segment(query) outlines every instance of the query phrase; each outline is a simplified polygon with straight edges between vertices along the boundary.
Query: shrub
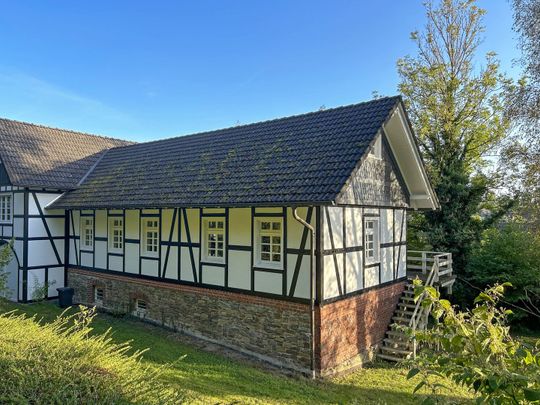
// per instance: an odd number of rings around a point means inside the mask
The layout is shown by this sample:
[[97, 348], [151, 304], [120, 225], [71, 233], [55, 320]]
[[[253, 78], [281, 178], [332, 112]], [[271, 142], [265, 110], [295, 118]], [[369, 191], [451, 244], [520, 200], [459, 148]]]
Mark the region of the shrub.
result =
[[[439, 293], [432, 287], [423, 287], [417, 284], [416, 297], [425, 292], [426, 298], [422, 305], [433, 306], [431, 314], [435, 320], [433, 327], [425, 331], [417, 331], [415, 335], [418, 343], [421, 348], [416, 359], [412, 360], [413, 368], [409, 371], [408, 379], [418, 374], [422, 378], [415, 391], [424, 386], [429, 386], [435, 393], [440, 385], [432, 382], [432, 376], [449, 378], [458, 384], [473, 390], [478, 396], [478, 403], [501, 404], [520, 404], [540, 401], [540, 340], [533, 345], [528, 345], [512, 337], [506, 320], [511, 311], [498, 307], [506, 285], [497, 285], [482, 292], [475, 300], [475, 307], [469, 311], [459, 311], [446, 300], [440, 299]], [[429, 397], [425, 402], [430, 403], [435, 401]]]
[[[485, 232], [481, 243], [473, 252], [468, 265], [466, 277], [474, 285], [483, 289], [490, 285], [508, 282], [512, 284], [512, 288], [508, 289], [505, 296], [505, 301], [524, 308], [534, 313], [539, 312], [540, 304], [540, 237], [513, 225], [508, 225], [500, 229], [491, 229]], [[528, 313], [515, 309], [512, 319], [518, 319], [526, 317]], [[474, 295], [470, 299], [471, 303]]]
[[12, 313], [0, 315], [0, 403], [27, 404], [116, 404], [139, 403], [143, 404], [178, 403], [182, 400], [180, 394], [157, 381], [162, 369], [152, 369], [141, 364], [141, 351], [129, 354], [130, 348], [129, 343], [116, 344], [111, 341], [110, 330], [100, 335], [89, 333], [93, 330], [90, 326], [95, 310], [81, 307], [79, 312], [70, 316], [63, 314], [50, 324], [41, 324], [34, 319]]

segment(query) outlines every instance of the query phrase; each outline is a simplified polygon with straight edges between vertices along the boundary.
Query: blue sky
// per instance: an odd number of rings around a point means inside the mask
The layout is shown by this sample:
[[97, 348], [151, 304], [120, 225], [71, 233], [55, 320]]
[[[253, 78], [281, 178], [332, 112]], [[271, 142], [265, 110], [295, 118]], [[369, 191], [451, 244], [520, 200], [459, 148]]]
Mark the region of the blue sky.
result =
[[[332, 107], [371, 99], [373, 90], [385, 95], [395, 94], [398, 81], [395, 64], [398, 58], [415, 51], [408, 33], [423, 26], [425, 20], [422, 0], [352, 1], [258, 1], [73, 1], [0, 1], [0, 116], [9, 118], [141, 141], [191, 133], [316, 110], [321, 106]], [[478, 3], [487, 10], [485, 39], [481, 52], [492, 50], [498, 53], [505, 71], [513, 75], [519, 73], [512, 66], [512, 59], [517, 57], [510, 5], [507, 0], [485, 0]]]

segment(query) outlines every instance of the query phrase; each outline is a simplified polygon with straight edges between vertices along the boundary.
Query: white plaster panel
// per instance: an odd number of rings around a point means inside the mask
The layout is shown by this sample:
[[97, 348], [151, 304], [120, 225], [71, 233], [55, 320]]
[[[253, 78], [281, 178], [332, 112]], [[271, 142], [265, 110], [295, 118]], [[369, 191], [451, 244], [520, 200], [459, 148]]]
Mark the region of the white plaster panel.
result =
[[177, 252], [178, 248], [175, 246], [171, 246], [170, 248], [168, 261], [166, 269], [164, 268], [165, 264], [166, 247], [164, 247], [162, 255], [162, 264], [163, 268], [162, 275], [165, 274], [164, 277], [168, 279], [172, 279], [177, 280], [178, 278], [178, 269], [177, 262], [178, 264]]
[[81, 264], [82, 266], [91, 267], [93, 266], [93, 255], [94, 254], [83, 251], [82, 250], [80, 256]]
[[58, 296], [57, 288], [61, 288], [64, 287], [64, 269], [61, 267], [57, 267], [55, 268], [49, 268], [48, 273], [49, 284], [48, 293], [48, 297], [53, 297]]
[[380, 220], [381, 238], [380, 243], [389, 243], [393, 242], [393, 209], [380, 209]]
[[269, 293], [276, 294], [282, 294], [282, 274], [274, 273], [259, 271], [255, 271], [254, 279], [255, 289], [256, 291]]
[[[28, 266], [42, 266], [58, 264], [58, 261], [55, 254], [50, 240], [29, 240], [28, 243]], [[61, 261], [63, 258], [63, 248], [59, 253]], [[61, 241], [62, 246], [64, 241]]]
[[126, 210], [125, 215], [125, 231], [126, 233], [125, 238], [130, 239], [139, 239], [139, 210]]
[[[287, 239], [288, 247], [298, 249], [300, 245], [301, 240], [305, 227], [294, 218], [292, 208], [287, 208]], [[307, 220], [307, 213], [308, 209], [305, 207], [299, 207], [297, 210], [298, 214], [303, 220]], [[309, 231], [308, 236], [306, 240], [306, 249], [309, 249], [311, 244], [311, 239]], [[313, 210], [310, 225], [314, 225], [316, 216], [314, 208]]]
[[118, 271], [122, 272], [123, 270], [123, 257], [115, 256], [110, 255], [112, 256], [109, 256], [109, 270]]
[[[324, 298], [326, 299], [335, 297], [339, 295], [339, 288], [338, 281], [336, 273], [336, 269], [334, 260], [333, 255], [325, 255], [323, 260], [324, 272], [323, 282]], [[336, 254], [337, 262], [337, 270], [342, 289], [343, 287], [343, 254]]]
[[[301, 263], [295, 290], [294, 297], [301, 298], [310, 298], [310, 254], [303, 256]], [[288, 261], [289, 265], [288, 269], [287, 292], [289, 293], [291, 289], [292, 281], [297, 260], [297, 255], [289, 254], [288, 257]]]
[[107, 237], [107, 211], [105, 210], [97, 210], [95, 214], [95, 236], [98, 237]]
[[357, 251], [355, 252], [350, 252], [346, 254], [346, 281], [347, 293], [352, 292], [359, 290], [363, 288], [363, 278], [362, 263], [362, 259], [363, 251]]
[[125, 261], [126, 259], [125, 271], [130, 273], [139, 274], [139, 245], [135, 244], [127, 243], [125, 246]]
[[[172, 221], [173, 211], [172, 209], [165, 209], [163, 210], [162, 211], [161, 236], [161, 240], [164, 241], [168, 241], [170, 236], [171, 228]], [[174, 226], [172, 237], [173, 237], [173, 241], [177, 240], [176, 235], [176, 225]]]
[[362, 234], [362, 209], [355, 207], [345, 207], [346, 214], [345, 212], [346, 217], [345, 221], [346, 225], [346, 247], [357, 247], [363, 245]]
[[229, 243], [233, 245], [251, 246], [251, 208], [233, 208], [229, 210]]
[[[199, 209], [187, 209], [186, 211], [189, 227], [190, 234], [192, 243], [199, 243], [199, 222], [200, 220]], [[182, 215], [182, 241], [187, 242], [186, 227], [184, 222], [183, 213]]]
[[219, 267], [207, 265], [202, 265], [202, 278], [201, 283], [208, 284], [220, 286], [224, 286], [225, 280], [225, 270], [223, 267]]
[[24, 193], [15, 193], [13, 198], [14, 206], [13, 204], [14, 214], [19, 215], [23, 215], [24, 213]]
[[250, 266], [251, 254], [250, 252], [229, 250], [228, 277], [228, 286], [232, 288], [237, 288], [249, 290], [251, 287], [251, 273]]
[[36, 291], [39, 288], [43, 287], [45, 282], [45, 270], [43, 269], [28, 270], [28, 279], [27, 290], [28, 298], [30, 299], [39, 298], [35, 297]]
[[[181, 269], [180, 276], [181, 280], [188, 281], [194, 281], [193, 276], [192, 266], [190, 258], [189, 249], [188, 247], [181, 247]], [[198, 254], [199, 253], [195, 254], [195, 248], [194, 251], [194, 257], [196, 269], [198, 266]]]
[[[37, 192], [35, 194], [39, 203], [41, 208], [45, 214], [63, 214], [64, 210], [47, 210], [45, 213], [45, 206], [57, 198], [61, 194], [51, 193], [41, 193]], [[39, 215], [39, 210], [35, 203], [32, 193], [30, 193], [28, 198], [29, 206], [28, 205], [30, 215]]]
[[95, 267], [97, 268], [106, 269], [107, 264], [106, 262], [107, 246], [107, 242], [103, 241], [99, 241], [95, 240], [94, 242], [95, 256]]
[[283, 208], [281, 207], [256, 207], [255, 210], [256, 213], [277, 213], [281, 214], [283, 212]]
[[393, 247], [388, 247], [386, 248], [381, 248], [381, 278], [380, 282], [383, 283], [393, 280], [394, 276], [393, 275], [394, 270], [393, 267]]
[[4, 269], [5, 273], [7, 273], [7, 282], [8, 294], [7, 298], [11, 300], [17, 300], [18, 284], [18, 263], [15, 257], [12, 257], [11, 261], [8, 264]]
[[379, 279], [379, 267], [377, 266], [372, 266], [370, 267], [366, 267], [365, 272], [364, 270], [365, 278], [365, 288], [367, 288], [380, 284]]
[[332, 233], [334, 244], [335, 249], [343, 248], [343, 207], [328, 207], [328, 218], [326, 217], [326, 213], [324, 207], [321, 211], [325, 213], [324, 216], [323, 231], [323, 249], [331, 249], [332, 247], [328, 225], [329, 222], [332, 229]]
[[152, 260], [142, 259], [141, 262], [141, 274], [151, 276], [158, 277], [158, 260]]

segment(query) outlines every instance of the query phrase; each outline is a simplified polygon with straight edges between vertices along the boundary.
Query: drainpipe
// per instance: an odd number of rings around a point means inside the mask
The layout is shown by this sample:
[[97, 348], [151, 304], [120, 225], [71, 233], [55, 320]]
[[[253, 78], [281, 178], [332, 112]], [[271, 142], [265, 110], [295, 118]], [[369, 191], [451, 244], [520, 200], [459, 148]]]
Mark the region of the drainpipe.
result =
[[310, 320], [311, 334], [310, 338], [311, 348], [311, 377], [316, 378], [315, 361], [315, 298], [316, 294], [315, 291], [316, 285], [315, 262], [315, 254], [316, 236], [314, 227], [299, 216], [297, 211], [298, 207], [293, 207], [293, 218], [309, 230], [311, 235], [310, 254], [310, 305], [311, 315]]

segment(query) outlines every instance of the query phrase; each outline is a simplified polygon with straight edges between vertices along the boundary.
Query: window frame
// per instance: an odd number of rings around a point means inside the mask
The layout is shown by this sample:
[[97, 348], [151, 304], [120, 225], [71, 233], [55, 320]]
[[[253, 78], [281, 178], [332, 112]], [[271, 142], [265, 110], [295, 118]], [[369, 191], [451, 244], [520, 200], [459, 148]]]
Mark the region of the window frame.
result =
[[[124, 218], [120, 216], [113, 216], [108, 218], [108, 251], [114, 253], [123, 253], [124, 245], [125, 241], [124, 240]], [[114, 236], [115, 238], [114, 231], [119, 231], [119, 239], [117, 248], [113, 245], [115, 244]], [[114, 225], [114, 221], [119, 221], [120, 225]]]
[[[135, 316], [144, 318], [147, 314], [148, 304], [146, 300], [142, 298], [136, 298], [134, 304], [133, 315]], [[144, 308], [139, 308], [139, 305], [142, 301], [144, 304]]]
[[[364, 217], [364, 233], [363, 238], [365, 263], [368, 265], [380, 263], [380, 221], [379, 217]], [[372, 250], [374, 255], [372, 257], [368, 257], [368, 252]], [[371, 242], [368, 242], [368, 236], [373, 236], [373, 240]], [[373, 243], [373, 248], [369, 250], [368, 245], [369, 243]], [[369, 228], [368, 223], [373, 223], [373, 226]]]
[[[254, 248], [255, 252], [255, 258], [254, 263], [256, 267], [280, 270], [284, 270], [284, 231], [284, 221], [282, 217], [258, 217], [255, 221], [255, 244]], [[262, 236], [270, 236], [270, 257], [271, 255], [278, 252], [272, 252], [274, 244], [272, 238], [276, 236], [280, 236], [280, 249], [279, 253], [280, 257], [280, 262], [269, 260], [271, 261], [263, 260], [262, 257]], [[272, 229], [266, 230], [261, 229], [264, 222], [276, 223], [280, 223], [280, 230], [276, 231]], [[272, 224], [270, 228], [274, 228]]]
[[[13, 194], [11, 193], [0, 193], [0, 224], [9, 224], [13, 223]], [[1, 212], [5, 209], [9, 214], [9, 218], [3, 219], [3, 212]], [[9, 199], [9, 204], [4, 205], [4, 199]]]
[[[92, 216], [80, 216], [80, 247], [83, 251], [84, 249], [93, 250], [94, 248], [95, 241], [94, 228], [95, 218]], [[91, 234], [91, 245], [86, 244], [87, 239], [86, 238], [86, 229], [89, 229]], [[86, 224], [85, 221], [91, 221], [91, 224]]]
[[[102, 306], [104, 301], [105, 292], [103, 287], [94, 286], [94, 304], [97, 306]], [[101, 290], [101, 298], [98, 298], [98, 290]]]
[[[160, 221], [158, 217], [142, 217], [141, 252], [141, 256], [146, 257], [159, 257], [160, 243]], [[156, 243], [156, 250], [148, 250], [149, 245], [148, 242], [147, 234], [151, 229], [156, 235], [155, 239]], [[157, 224], [154, 226], [148, 226], [148, 222], [154, 222]]]
[[[226, 246], [227, 242], [226, 237], [226, 217], [207, 217], [203, 219], [203, 239], [202, 237], [203, 246], [202, 257], [205, 262], [225, 264]], [[213, 256], [209, 254], [210, 244], [214, 243], [217, 245], [213, 248], [217, 254]], [[222, 228], [215, 227], [214, 229], [209, 226], [214, 222], [216, 223], [222, 223]], [[218, 236], [215, 241], [211, 241], [209, 236], [211, 232]], [[222, 254], [221, 256], [217, 255], [220, 250], [221, 250]], [[219, 235], [222, 235], [222, 241], [219, 240]], [[218, 246], [220, 242], [222, 245], [221, 249]]]

